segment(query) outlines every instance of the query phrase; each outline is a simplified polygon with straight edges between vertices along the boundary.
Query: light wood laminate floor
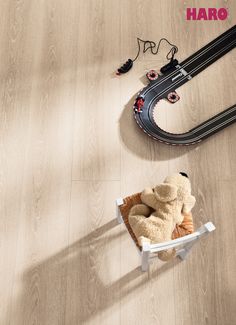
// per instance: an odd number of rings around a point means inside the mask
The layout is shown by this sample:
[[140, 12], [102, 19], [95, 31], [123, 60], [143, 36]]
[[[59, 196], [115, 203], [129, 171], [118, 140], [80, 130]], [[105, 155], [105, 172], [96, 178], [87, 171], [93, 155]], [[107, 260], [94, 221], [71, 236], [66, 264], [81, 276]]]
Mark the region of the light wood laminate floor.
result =
[[[141, 55], [128, 75], [116, 77], [114, 72], [119, 65], [136, 54], [136, 37], [155, 40], [165, 37], [179, 46], [178, 60], [182, 60], [235, 24], [236, 1], [125, 0], [0, 0], [0, 254], [0, 325], [76, 325], [81, 324], [106, 325], [232, 325], [236, 324], [236, 219], [235, 215], [236, 165], [235, 135], [236, 125], [231, 126], [200, 144], [192, 147], [170, 147], [153, 141], [140, 131], [132, 118], [132, 102], [135, 95], [144, 85], [146, 70], [164, 66], [167, 47], [163, 46], [158, 56]], [[197, 202], [193, 212], [196, 226], [209, 220], [213, 221], [218, 230], [197, 246], [186, 262], [163, 264], [154, 261], [148, 273], [140, 273], [137, 253], [123, 226], [116, 226], [114, 199], [139, 191], [161, 182], [166, 175], [177, 171], [186, 171], [191, 178]], [[159, 123], [167, 130], [182, 132], [235, 103], [236, 81], [235, 74], [236, 58], [234, 50], [178, 90], [181, 100], [173, 106], [162, 102], [158, 112]], [[224, 21], [185, 21], [185, 7], [212, 7], [228, 7], [230, 17]]]

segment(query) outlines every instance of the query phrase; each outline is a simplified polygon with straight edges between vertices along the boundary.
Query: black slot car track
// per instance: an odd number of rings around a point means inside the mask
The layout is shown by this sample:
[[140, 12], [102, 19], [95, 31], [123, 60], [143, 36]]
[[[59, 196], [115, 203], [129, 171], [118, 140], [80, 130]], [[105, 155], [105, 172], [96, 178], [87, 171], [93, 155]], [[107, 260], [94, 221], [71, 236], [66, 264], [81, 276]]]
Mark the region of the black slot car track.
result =
[[[158, 77], [157, 80], [151, 81], [149, 85], [141, 90], [136, 99], [134, 105], [134, 116], [138, 124], [144, 132], [154, 139], [167, 144], [176, 145], [188, 145], [197, 143], [219, 131], [225, 128], [236, 121], [236, 104], [207, 120], [201, 124], [186, 132], [181, 134], [175, 134], [167, 132], [162, 129], [157, 125], [153, 115], [154, 109], [158, 101], [169, 98], [170, 93], [175, 93], [175, 90], [190, 80], [206, 68], [231, 50], [235, 48], [236, 44], [236, 25], [235, 25], [195, 53], [163, 74]], [[141, 97], [143, 105], [141, 111], [137, 110], [137, 102]]]

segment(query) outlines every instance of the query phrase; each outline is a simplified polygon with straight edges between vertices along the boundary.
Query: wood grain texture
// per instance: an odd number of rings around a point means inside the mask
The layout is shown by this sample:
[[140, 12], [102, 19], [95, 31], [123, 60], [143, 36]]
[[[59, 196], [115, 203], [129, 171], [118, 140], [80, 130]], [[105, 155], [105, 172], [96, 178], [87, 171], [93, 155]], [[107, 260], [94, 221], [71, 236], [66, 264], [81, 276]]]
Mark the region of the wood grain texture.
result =
[[[136, 37], [157, 40], [163, 36], [178, 45], [180, 61], [235, 24], [236, 1], [120, 0], [66, 0], [33, 1], [29, 0], [0, 0], [0, 79], [0, 325], [76, 325], [80, 324], [197, 325], [234, 325], [236, 317], [235, 306], [236, 302], [235, 205], [236, 171], [235, 124], [197, 146], [178, 148], [163, 145], [149, 139], [137, 126], [132, 115], [132, 104], [136, 94], [146, 84], [145, 73], [152, 68], [158, 69], [165, 64], [165, 45], [156, 57], [147, 54], [141, 55], [128, 75], [115, 77], [114, 71], [122, 63], [136, 54]], [[196, 226], [210, 220], [216, 225], [216, 232], [196, 246], [186, 262], [164, 263], [154, 260], [148, 273], [140, 273], [138, 254], [124, 227], [115, 224], [115, 198], [125, 196], [161, 182], [166, 174], [184, 170], [191, 178], [197, 202], [193, 212]], [[230, 52], [177, 91], [182, 99], [177, 104], [160, 103], [156, 112], [160, 125], [167, 130], [180, 132], [190, 128], [235, 103], [235, 52]], [[185, 20], [185, 7], [212, 7], [228, 7], [229, 17], [226, 21], [190, 22]]]

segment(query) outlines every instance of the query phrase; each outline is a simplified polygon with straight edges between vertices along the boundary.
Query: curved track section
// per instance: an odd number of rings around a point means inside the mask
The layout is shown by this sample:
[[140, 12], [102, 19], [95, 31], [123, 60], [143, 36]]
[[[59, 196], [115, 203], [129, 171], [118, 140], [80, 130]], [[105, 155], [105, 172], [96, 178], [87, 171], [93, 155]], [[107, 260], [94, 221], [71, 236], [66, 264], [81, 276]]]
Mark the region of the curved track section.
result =
[[[181, 63], [171, 68], [167, 73], [160, 75], [158, 79], [153, 81], [139, 93], [134, 104], [134, 116], [138, 124], [144, 132], [154, 139], [167, 144], [178, 145], [188, 145], [197, 143], [203, 140], [217, 132], [225, 128], [236, 121], [236, 104], [209, 119], [185, 133], [181, 134], [177, 134], [169, 133], [160, 128], [156, 123], [153, 116], [154, 109], [158, 101], [162, 99], [168, 99], [168, 95], [174, 92], [179, 87], [190, 80], [199, 73], [231, 50], [235, 48], [236, 44], [236, 26], [233, 27], [221, 35], [185, 60]], [[142, 107], [137, 108], [137, 104], [142, 99]]]

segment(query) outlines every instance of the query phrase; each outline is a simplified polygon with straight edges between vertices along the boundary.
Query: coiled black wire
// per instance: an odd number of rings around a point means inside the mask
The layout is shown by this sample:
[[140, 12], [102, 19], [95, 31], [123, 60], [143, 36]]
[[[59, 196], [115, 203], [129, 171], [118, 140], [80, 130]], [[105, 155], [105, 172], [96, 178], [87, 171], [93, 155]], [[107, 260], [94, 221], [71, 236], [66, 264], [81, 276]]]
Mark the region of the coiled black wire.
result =
[[161, 38], [158, 43], [157, 45], [156, 42], [147, 40], [143, 40], [139, 38], [137, 38], [138, 47], [138, 51], [136, 57], [133, 59], [132, 60], [133, 62], [136, 61], [140, 54], [141, 48], [141, 43], [143, 43], [143, 53], [147, 52], [149, 50], [154, 55], [156, 55], [159, 51], [160, 46], [163, 41], [167, 42], [171, 47], [170, 51], [167, 53], [166, 58], [171, 61], [173, 60], [175, 55], [178, 51], [178, 47], [175, 45], [171, 43], [165, 38]]

